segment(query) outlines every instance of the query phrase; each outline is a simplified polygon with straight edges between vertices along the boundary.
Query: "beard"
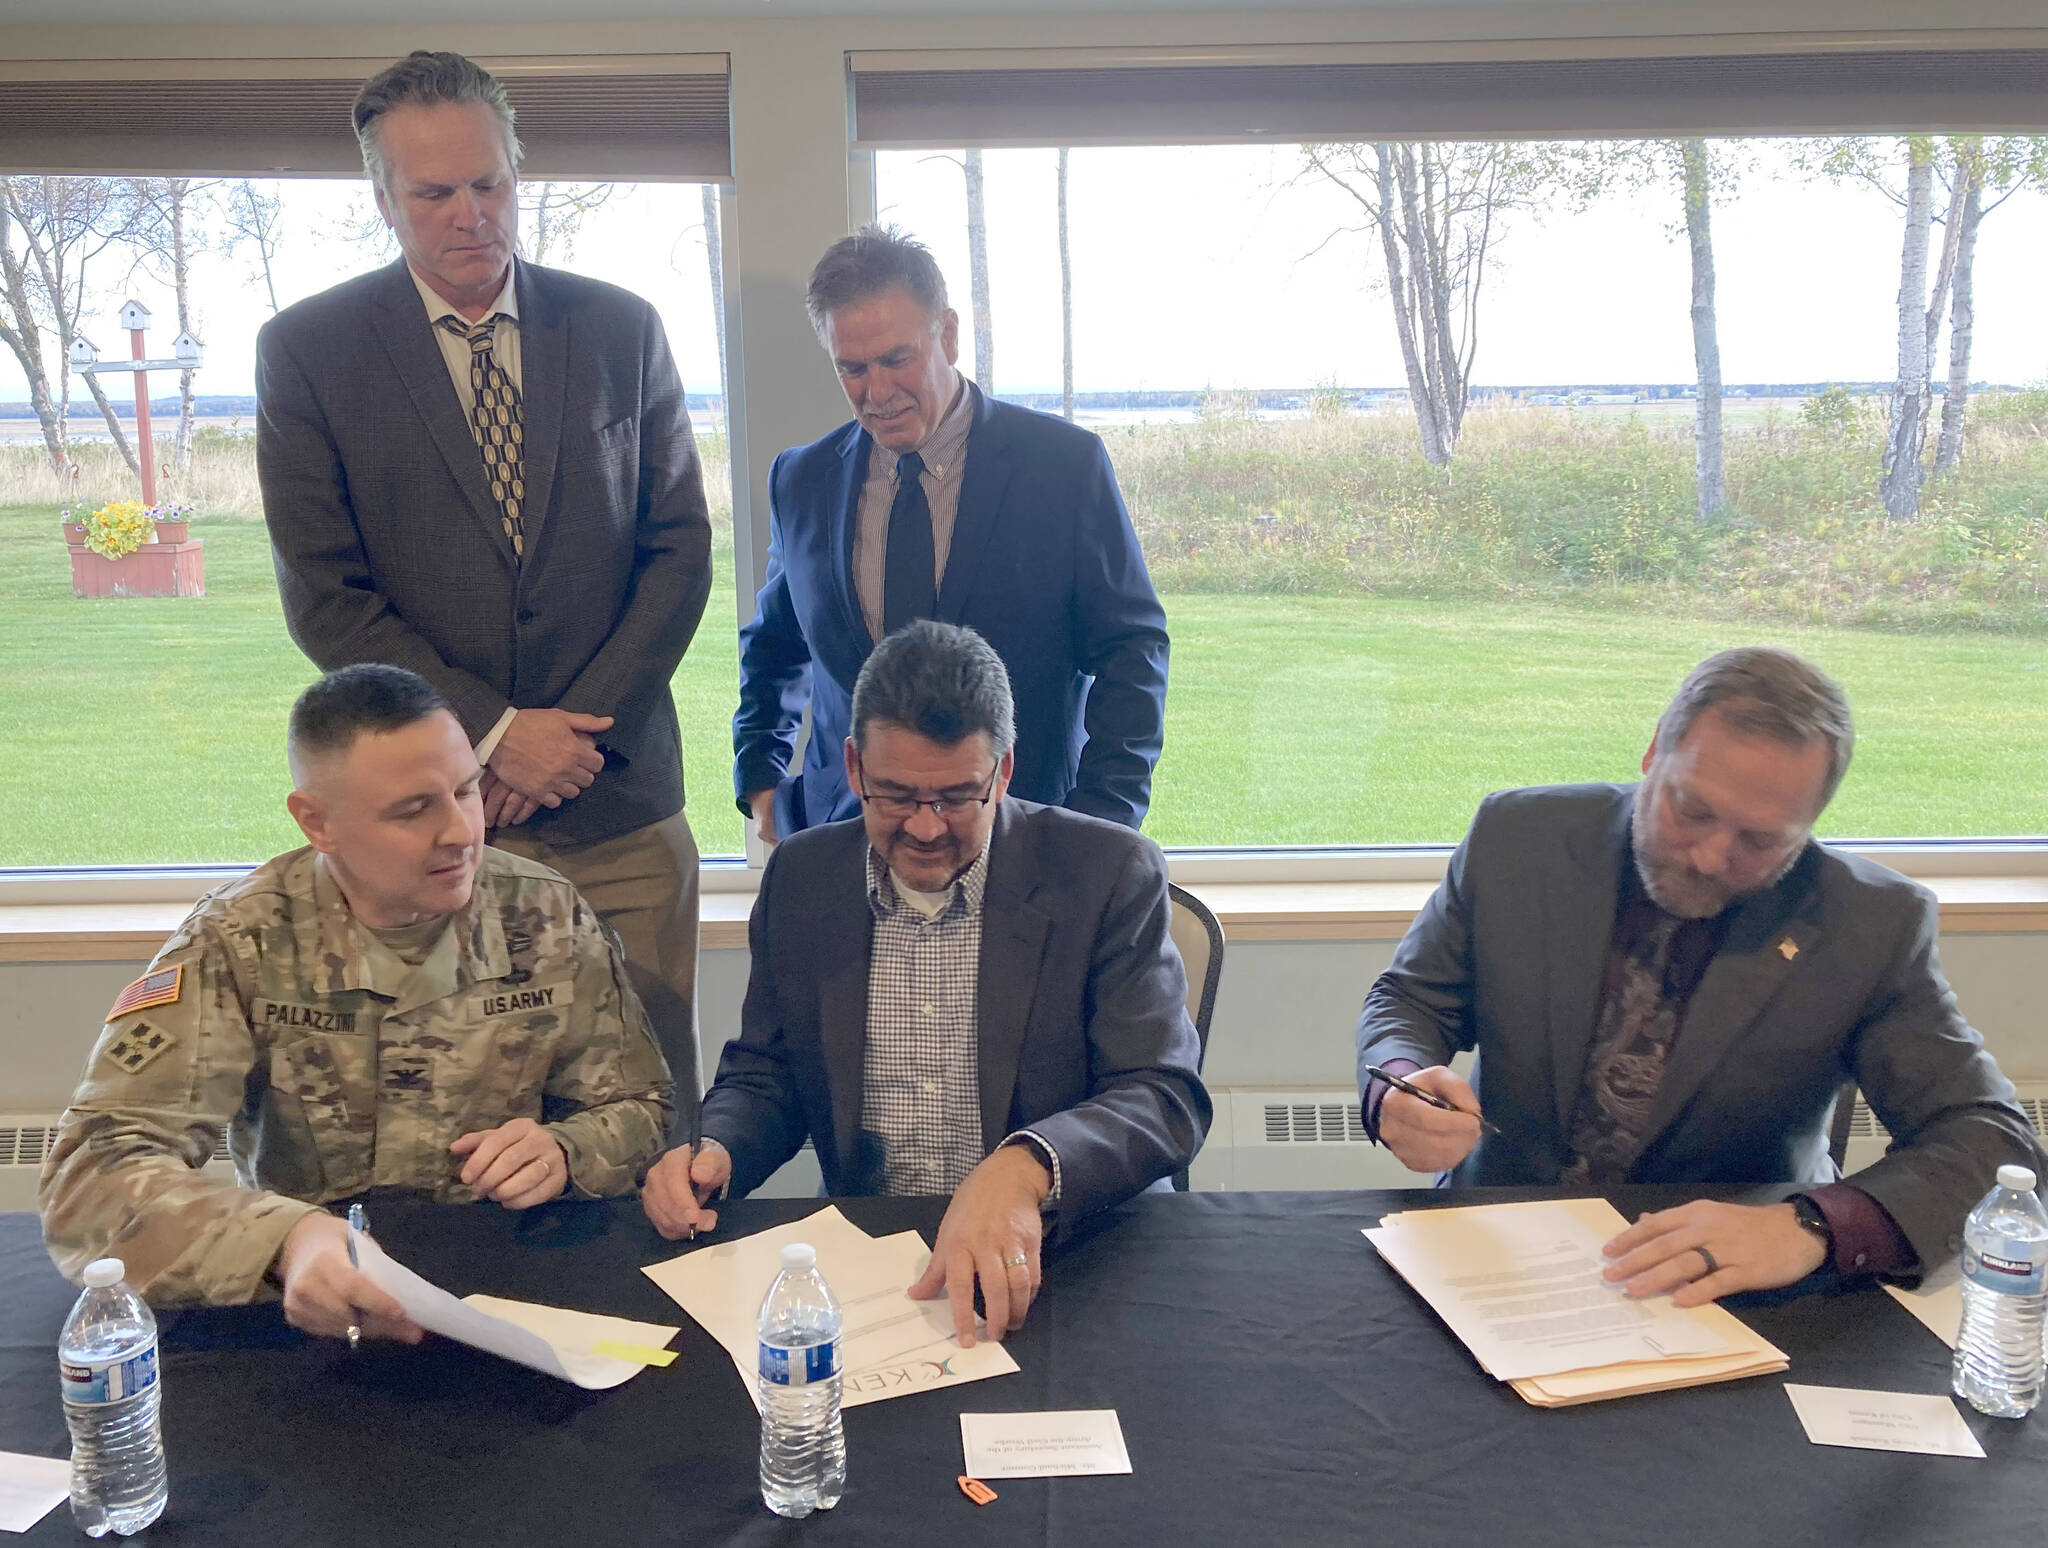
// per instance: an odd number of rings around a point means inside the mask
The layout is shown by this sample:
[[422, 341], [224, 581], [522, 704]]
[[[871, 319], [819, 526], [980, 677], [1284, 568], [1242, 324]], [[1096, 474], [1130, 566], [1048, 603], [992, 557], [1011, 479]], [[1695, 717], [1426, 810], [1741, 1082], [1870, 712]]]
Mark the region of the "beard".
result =
[[1655, 853], [1655, 836], [1649, 831], [1650, 807], [1661, 794], [1646, 781], [1639, 789], [1632, 809], [1630, 827], [1634, 865], [1641, 884], [1653, 903], [1666, 913], [1684, 920], [1712, 918], [1738, 902], [1771, 889], [1789, 873], [1807, 847], [1805, 842], [1795, 845], [1765, 878], [1747, 887], [1735, 887], [1704, 875], [1682, 860], [1662, 857]]

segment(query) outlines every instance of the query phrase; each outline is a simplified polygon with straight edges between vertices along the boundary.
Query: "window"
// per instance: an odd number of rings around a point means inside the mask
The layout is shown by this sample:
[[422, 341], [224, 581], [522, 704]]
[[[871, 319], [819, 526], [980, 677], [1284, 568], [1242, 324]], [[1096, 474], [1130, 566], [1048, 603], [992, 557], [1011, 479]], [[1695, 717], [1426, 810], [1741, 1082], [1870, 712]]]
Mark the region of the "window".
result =
[[[1170, 846], [1451, 842], [1485, 792], [1510, 785], [1633, 777], [1656, 716], [1688, 666], [1731, 643], [1777, 642], [1813, 657], [1847, 686], [1862, 734], [1854, 770], [1822, 824], [1835, 837], [2039, 835], [2041, 774], [2048, 757], [2048, 309], [2033, 269], [2048, 237], [2048, 141], [2021, 137], [1924, 140], [1925, 162], [1897, 138], [1388, 142], [1399, 272], [1392, 290], [1379, 225], [1381, 152], [1372, 144], [879, 151], [877, 209], [933, 246], [961, 319], [961, 366], [1003, 397], [1074, 418], [1104, 436], [1165, 604], [1174, 641], [1166, 742], [1146, 831]], [[1922, 362], [1920, 482], [1885, 476], [1909, 192], [1926, 272], [1905, 277], [1937, 321]], [[1394, 308], [1423, 237], [1398, 210], [1402, 178], [1465, 211], [1442, 227], [1447, 322], [1408, 312], [1417, 350], [1405, 357]], [[1704, 501], [1693, 305], [1696, 252], [1711, 255], [1721, 388], [1720, 498]], [[1688, 239], [1688, 166], [1707, 189], [1705, 230]], [[1943, 232], [1967, 224], [1977, 185], [1975, 244], [1946, 250]], [[969, 229], [969, 179], [981, 180], [984, 221]], [[974, 243], [985, 249], [986, 298], [976, 296]]]
[[[57, 515], [139, 495], [139, 485], [83, 381], [73, 374], [62, 432], [37, 417], [18, 354], [0, 353], [0, 687], [0, 744], [34, 754], [9, 758], [11, 820], [0, 821], [0, 866], [259, 861], [300, 841], [283, 805], [285, 712], [314, 669], [289, 641], [281, 614], [255, 477], [252, 394], [255, 332], [276, 309], [393, 257], [362, 180], [133, 179], [100, 177], [10, 179], [16, 219], [0, 235], [24, 256], [24, 221], [56, 222], [73, 284], [85, 287], [78, 328], [108, 359], [129, 353], [114, 313], [130, 298], [151, 310], [150, 355], [168, 356], [180, 316], [163, 218], [173, 197], [185, 232], [191, 331], [205, 342], [186, 448], [176, 372], [150, 376], [161, 498], [195, 506], [191, 536], [204, 541], [205, 597], [87, 600], [74, 597]], [[661, 313], [689, 396], [714, 523], [714, 591], [704, 625], [675, 679], [694, 825], [704, 854], [738, 853], [741, 830], [727, 791], [736, 645], [731, 620], [732, 528], [720, 342], [705, 235], [717, 203], [697, 184], [528, 182], [522, 189], [522, 239], [530, 257], [616, 282], [648, 298]], [[101, 378], [122, 437], [133, 446], [133, 386], [125, 376]], [[46, 311], [38, 340], [53, 393], [59, 392], [61, 344]], [[53, 472], [49, 441], [60, 434], [73, 474]], [[155, 235], [137, 198], [156, 201]]]

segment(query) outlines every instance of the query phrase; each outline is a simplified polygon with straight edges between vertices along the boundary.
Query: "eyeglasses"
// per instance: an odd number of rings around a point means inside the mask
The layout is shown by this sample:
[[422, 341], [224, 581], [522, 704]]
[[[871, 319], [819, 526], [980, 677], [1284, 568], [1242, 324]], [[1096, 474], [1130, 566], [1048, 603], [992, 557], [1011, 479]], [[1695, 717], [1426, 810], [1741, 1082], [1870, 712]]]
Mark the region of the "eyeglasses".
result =
[[865, 770], [856, 754], [856, 768], [862, 787], [858, 796], [865, 806], [889, 818], [908, 821], [921, 808], [927, 808], [942, 821], [950, 822], [977, 808], [985, 808], [993, 798], [993, 786], [1001, 765], [992, 768], [982, 794], [978, 796], [925, 798], [895, 794], [872, 795], [867, 792]]

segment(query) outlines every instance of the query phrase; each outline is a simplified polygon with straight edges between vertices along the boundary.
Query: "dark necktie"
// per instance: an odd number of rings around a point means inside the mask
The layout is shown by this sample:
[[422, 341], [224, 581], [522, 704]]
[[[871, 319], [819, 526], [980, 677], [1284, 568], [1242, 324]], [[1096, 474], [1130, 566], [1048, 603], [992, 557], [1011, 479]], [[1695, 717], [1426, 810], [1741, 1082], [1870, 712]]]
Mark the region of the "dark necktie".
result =
[[886, 544], [882, 617], [885, 637], [913, 620], [936, 615], [935, 547], [930, 508], [920, 477], [925, 464], [916, 452], [901, 455], [896, 464], [897, 489], [890, 513]]
[[1651, 932], [1638, 942], [1625, 964], [1616, 990], [1602, 1010], [1569, 1134], [1574, 1158], [1559, 1178], [1567, 1186], [1598, 1186], [1625, 1182], [1646, 1141], [1647, 1123], [1678, 1028], [1681, 1003], [1668, 995], [1666, 981], [1673, 937], [1682, 920], [1660, 912]]
[[495, 358], [493, 344], [495, 323], [499, 313], [470, 326], [451, 314], [439, 318], [440, 327], [469, 343], [471, 353], [472, 433], [482, 455], [493, 498], [500, 510], [502, 523], [516, 559], [523, 560], [523, 411], [519, 390]]

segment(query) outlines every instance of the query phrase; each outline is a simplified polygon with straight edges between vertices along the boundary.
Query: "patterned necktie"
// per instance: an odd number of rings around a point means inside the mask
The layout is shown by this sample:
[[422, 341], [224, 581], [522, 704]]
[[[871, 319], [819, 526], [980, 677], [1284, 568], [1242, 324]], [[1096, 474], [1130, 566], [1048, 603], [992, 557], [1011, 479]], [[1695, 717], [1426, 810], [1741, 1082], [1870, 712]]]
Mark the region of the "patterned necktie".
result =
[[899, 457], [896, 468], [897, 488], [890, 514], [884, 559], [883, 632], [885, 636], [916, 619], [936, 615], [935, 546], [929, 502], [921, 484], [922, 458], [914, 451]]
[[508, 314], [497, 314], [471, 325], [452, 315], [441, 316], [438, 324], [451, 334], [465, 340], [471, 349], [472, 433], [482, 455], [494, 502], [498, 503], [504, 528], [516, 559], [523, 561], [523, 411], [519, 390], [496, 359], [493, 346], [495, 321]]
[[1598, 1186], [1625, 1182], [1645, 1142], [1645, 1129], [1679, 1025], [1680, 1003], [1667, 995], [1666, 980], [1673, 938], [1682, 921], [1661, 911], [1651, 932], [1638, 943], [1625, 964], [1617, 990], [1603, 1007], [1571, 1125], [1570, 1140], [1574, 1156], [1559, 1180], [1569, 1186]]

